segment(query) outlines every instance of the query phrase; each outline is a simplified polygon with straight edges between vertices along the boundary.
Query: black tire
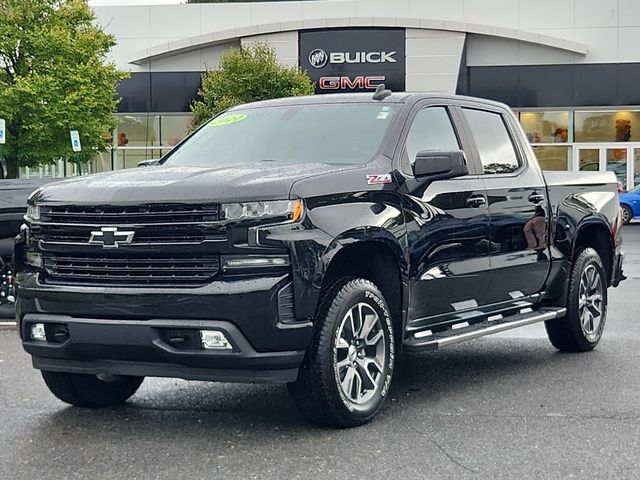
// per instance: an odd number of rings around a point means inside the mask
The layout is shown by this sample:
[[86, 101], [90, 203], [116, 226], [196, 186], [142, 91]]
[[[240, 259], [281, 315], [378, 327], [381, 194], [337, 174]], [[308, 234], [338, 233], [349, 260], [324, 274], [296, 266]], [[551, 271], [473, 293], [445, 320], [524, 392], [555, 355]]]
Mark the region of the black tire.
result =
[[622, 214], [623, 224], [626, 225], [630, 223], [633, 218], [633, 213], [630, 207], [625, 205], [621, 205]]
[[[577, 253], [576, 258], [572, 266], [567, 297], [567, 313], [564, 318], [545, 322], [545, 326], [549, 340], [556, 349], [566, 352], [581, 352], [593, 350], [600, 341], [606, 321], [607, 305], [607, 288], [608, 284], [604, 267], [598, 254], [593, 248], [585, 248]], [[595, 301], [581, 300], [581, 279], [590, 272], [597, 272], [601, 286], [601, 300], [599, 304]], [[592, 320], [584, 322], [581, 313], [586, 309], [591, 315]], [[596, 327], [596, 319], [593, 313], [599, 309], [601, 313]], [[585, 295], [585, 299], [597, 297], [593, 295]]]
[[120, 376], [102, 380], [97, 375], [90, 375], [45, 371], [41, 371], [43, 379], [51, 392], [62, 401], [78, 407], [97, 408], [121, 404], [133, 395], [143, 382], [144, 377]]
[[[300, 371], [297, 381], [288, 385], [290, 393], [300, 412], [308, 421], [317, 425], [342, 428], [359, 426], [368, 422], [379, 412], [385, 402], [392, 379], [395, 353], [395, 344], [392, 320], [387, 303], [379, 289], [370, 281], [358, 278], [340, 280], [323, 295], [315, 321], [313, 338]], [[362, 320], [358, 329], [358, 321], [347, 320], [358, 317]], [[353, 336], [351, 343], [344, 339]], [[361, 401], [352, 401], [353, 396]], [[368, 390], [365, 383], [371, 386]]]

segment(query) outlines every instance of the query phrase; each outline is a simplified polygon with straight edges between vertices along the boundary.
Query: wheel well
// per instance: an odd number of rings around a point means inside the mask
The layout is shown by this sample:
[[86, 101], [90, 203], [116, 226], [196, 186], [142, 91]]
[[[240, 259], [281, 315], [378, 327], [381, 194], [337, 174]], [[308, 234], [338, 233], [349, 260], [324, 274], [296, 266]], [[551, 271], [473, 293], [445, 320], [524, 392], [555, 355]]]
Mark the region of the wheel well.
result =
[[575, 244], [574, 257], [580, 249], [590, 247], [596, 250], [600, 257], [603, 263], [607, 277], [607, 282], [611, 280], [613, 261], [613, 249], [611, 241], [611, 235], [603, 225], [589, 225], [580, 229]]
[[389, 306], [395, 332], [397, 338], [401, 338], [402, 332], [402, 284], [399, 264], [393, 251], [390, 247], [381, 242], [371, 241], [365, 241], [343, 247], [332, 259], [323, 281], [322, 292], [324, 292], [332, 285], [341, 278], [350, 277], [357, 277], [367, 279], [374, 283], [382, 292]]

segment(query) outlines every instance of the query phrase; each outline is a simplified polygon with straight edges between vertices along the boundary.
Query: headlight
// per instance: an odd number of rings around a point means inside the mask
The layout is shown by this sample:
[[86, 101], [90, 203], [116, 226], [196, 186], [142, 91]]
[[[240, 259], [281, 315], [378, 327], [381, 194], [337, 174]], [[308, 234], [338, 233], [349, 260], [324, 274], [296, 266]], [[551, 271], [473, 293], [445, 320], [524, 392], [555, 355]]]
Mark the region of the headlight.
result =
[[34, 204], [29, 204], [28, 206], [27, 213], [27, 217], [28, 217], [33, 220], [39, 220], [40, 218], [40, 213], [39, 206]]
[[284, 200], [282, 201], [250, 202], [244, 203], [222, 204], [221, 209], [223, 216], [223, 220], [256, 219], [274, 217], [284, 217], [294, 222], [302, 219], [303, 209], [303, 204], [302, 200], [294, 200], [292, 201]]

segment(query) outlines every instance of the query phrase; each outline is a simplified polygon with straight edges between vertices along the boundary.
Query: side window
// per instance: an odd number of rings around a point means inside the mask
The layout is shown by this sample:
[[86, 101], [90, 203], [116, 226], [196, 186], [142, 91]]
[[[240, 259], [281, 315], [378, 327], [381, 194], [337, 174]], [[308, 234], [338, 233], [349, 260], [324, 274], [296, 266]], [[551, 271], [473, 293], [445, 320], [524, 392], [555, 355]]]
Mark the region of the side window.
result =
[[428, 107], [419, 111], [416, 115], [409, 130], [405, 143], [405, 147], [409, 162], [412, 166], [418, 152], [423, 150], [442, 151], [453, 151], [460, 150], [460, 148], [451, 120], [445, 107]]
[[499, 113], [485, 111], [472, 109], [463, 109], [465, 116], [470, 128], [478, 150], [483, 169], [484, 174], [494, 174], [511, 173], [517, 170], [520, 166], [517, 154], [510, 136], [502, 117]]

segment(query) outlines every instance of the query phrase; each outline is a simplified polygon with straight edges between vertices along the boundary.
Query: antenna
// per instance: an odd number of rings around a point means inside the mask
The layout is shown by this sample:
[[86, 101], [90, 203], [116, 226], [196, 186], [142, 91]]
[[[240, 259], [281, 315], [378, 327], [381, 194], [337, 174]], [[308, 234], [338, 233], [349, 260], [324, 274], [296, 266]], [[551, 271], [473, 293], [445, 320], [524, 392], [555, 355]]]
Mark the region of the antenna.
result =
[[386, 89], [384, 83], [380, 83], [377, 87], [373, 95], [373, 100], [380, 101], [391, 95], [391, 90]]

